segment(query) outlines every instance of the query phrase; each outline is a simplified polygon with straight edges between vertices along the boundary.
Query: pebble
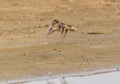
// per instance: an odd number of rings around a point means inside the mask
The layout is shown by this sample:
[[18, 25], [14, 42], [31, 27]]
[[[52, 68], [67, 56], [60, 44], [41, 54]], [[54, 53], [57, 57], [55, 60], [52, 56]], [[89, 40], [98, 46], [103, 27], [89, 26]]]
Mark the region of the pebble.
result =
[[49, 43], [45, 42], [43, 43], [46, 45]]
[[52, 74], [52, 72], [47, 72], [48, 74]]

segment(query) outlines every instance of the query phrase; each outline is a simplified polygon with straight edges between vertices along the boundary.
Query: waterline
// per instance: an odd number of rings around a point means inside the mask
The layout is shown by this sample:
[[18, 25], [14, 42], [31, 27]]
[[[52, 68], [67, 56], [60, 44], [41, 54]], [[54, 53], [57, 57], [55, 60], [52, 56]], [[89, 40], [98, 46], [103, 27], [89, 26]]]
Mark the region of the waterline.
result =
[[[103, 77], [103, 78], [105, 77], [112, 79], [116, 78], [117, 79], [116, 77], [119, 76], [120, 79], [120, 73], [119, 68], [113, 67], [114, 68], [109, 68], [97, 70], [83, 71], [78, 73], [62, 74], [57, 76], [56, 74], [56, 76], [52, 76], [42, 77], [32, 78], [17, 80], [11, 80], [0, 82], [0, 84], [18, 84], [16, 83], [25, 84], [49, 84], [50, 81], [50, 84], [80, 84], [81, 81], [84, 82], [85, 79], [87, 81], [87, 79], [96, 80], [98, 80], [94, 78], [98, 77], [98, 79]], [[89, 82], [87, 83], [81, 83], [84, 84], [92, 84], [90, 83]], [[109, 78], [111, 77], [113, 77], [113, 78]], [[108, 83], [111, 84], [113, 83]], [[82, 80], [83, 78], [84, 80]], [[120, 84], [120, 80], [119, 83]], [[115, 76], [116, 75], [118, 76]], [[73, 81], [75, 82], [72, 82]]]

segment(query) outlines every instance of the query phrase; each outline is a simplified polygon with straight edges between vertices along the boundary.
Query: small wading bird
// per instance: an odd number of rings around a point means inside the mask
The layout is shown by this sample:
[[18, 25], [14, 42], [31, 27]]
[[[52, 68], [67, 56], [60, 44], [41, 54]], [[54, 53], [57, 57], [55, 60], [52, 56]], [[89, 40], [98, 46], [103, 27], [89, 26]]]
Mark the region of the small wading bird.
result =
[[75, 26], [64, 24], [66, 23], [63, 23], [60, 21], [56, 19], [54, 19], [50, 25], [47, 31], [47, 36], [48, 36], [54, 32], [57, 31], [61, 32], [62, 36], [65, 37], [68, 31], [68, 30], [73, 31], [77, 30], [77, 28], [73, 27]]

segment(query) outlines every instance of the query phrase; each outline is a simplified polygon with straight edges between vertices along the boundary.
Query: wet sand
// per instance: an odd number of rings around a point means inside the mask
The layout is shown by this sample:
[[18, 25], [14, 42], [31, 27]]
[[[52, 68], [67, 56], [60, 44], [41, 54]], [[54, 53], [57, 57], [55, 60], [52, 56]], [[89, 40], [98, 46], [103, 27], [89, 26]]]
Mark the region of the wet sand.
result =
[[[18, 1], [14, 0], [0, 0], [1, 5], [0, 6], [0, 63], [0, 80], [23, 79], [23, 78], [36, 77], [51, 75], [61, 74], [73, 72], [81, 72], [79, 71], [98, 69], [107, 67], [118, 66], [120, 65], [120, 28], [119, 2], [113, 2], [101, 0], [102, 1], [96, 0], [74, 0], [76, 1], [70, 0], [56, 0], [56, 3], [52, 0], [44, 0], [40, 2], [40, 0], [22, 0]], [[49, 37], [46, 37], [45, 33], [51, 21], [56, 18], [66, 23], [74, 25], [79, 29], [75, 32], [68, 32], [67, 36], [63, 42], [60, 35], [57, 31]]]
[[[94, 82], [92, 83], [95, 84], [95, 82], [103, 82], [103, 84], [106, 82], [109, 82], [113, 84], [114, 81], [116, 80], [118, 84], [120, 81], [119, 79], [120, 71], [119, 72], [120, 68], [118, 67], [110, 67], [108, 68], [93, 70], [88, 71], [88, 70], [75, 73], [63, 74], [51, 76], [38, 77], [32, 78], [23, 79], [13, 80], [3, 81], [1, 82], [0, 80], [0, 84], [39, 84], [37, 83], [42, 84], [46, 84], [50, 83], [59, 84], [65, 84], [63, 83], [68, 84], [75, 84], [73, 83], [77, 84], [82, 83], [88, 84], [86, 83], [90, 83]], [[100, 81], [103, 80], [105, 81]], [[106, 79], [107, 77], [107, 81]]]

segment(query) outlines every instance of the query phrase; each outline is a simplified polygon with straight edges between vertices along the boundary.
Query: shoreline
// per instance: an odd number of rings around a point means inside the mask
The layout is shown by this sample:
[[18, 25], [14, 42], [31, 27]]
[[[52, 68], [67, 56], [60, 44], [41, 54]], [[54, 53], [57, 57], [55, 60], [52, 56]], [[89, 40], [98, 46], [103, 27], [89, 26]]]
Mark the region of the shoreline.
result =
[[0, 81], [0, 84], [18, 84], [16, 83], [20, 84], [18, 83], [23, 83], [35, 81], [39, 81], [52, 79], [61, 78], [71, 77], [75, 77], [80, 76], [81, 77], [94, 75], [99, 74], [109, 73], [112, 72], [116, 72], [120, 71], [120, 67], [110, 67], [102, 69], [91, 70], [87, 70], [83, 71], [70, 74], [70, 73], [58, 75], [49, 76], [43, 77], [29, 78], [24, 79], [12, 80], [4, 81]]

